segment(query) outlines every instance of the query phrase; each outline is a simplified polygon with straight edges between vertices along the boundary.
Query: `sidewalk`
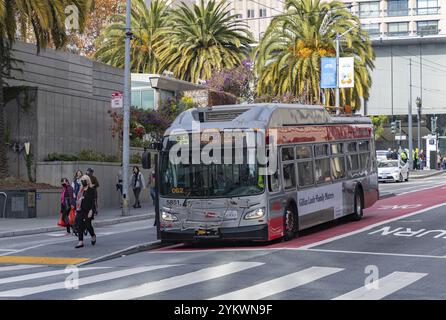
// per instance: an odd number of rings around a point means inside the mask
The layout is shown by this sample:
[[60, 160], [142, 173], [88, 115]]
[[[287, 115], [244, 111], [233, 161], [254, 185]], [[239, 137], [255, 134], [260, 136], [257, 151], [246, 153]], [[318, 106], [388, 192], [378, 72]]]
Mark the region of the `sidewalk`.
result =
[[410, 171], [409, 178], [410, 179], [421, 179], [429, 177], [436, 176], [441, 174], [446, 173], [446, 171], [440, 170], [413, 170], [415, 171]]
[[[58, 231], [63, 231], [66, 229], [58, 226], [57, 227], [58, 216], [56, 217], [48, 217], [25, 219], [8, 219], [0, 218], [0, 238], [28, 235]], [[115, 224], [142, 220], [154, 218], [154, 206], [145, 202], [143, 208], [137, 209], [130, 207], [129, 216], [122, 216], [122, 212], [120, 208], [99, 210], [98, 214], [93, 221], [95, 227], [100, 227]]]

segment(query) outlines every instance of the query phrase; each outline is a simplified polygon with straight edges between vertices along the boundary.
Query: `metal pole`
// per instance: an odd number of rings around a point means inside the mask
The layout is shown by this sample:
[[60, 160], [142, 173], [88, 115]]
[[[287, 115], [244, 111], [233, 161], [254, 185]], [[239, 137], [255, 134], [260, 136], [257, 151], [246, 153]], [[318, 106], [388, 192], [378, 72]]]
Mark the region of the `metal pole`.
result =
[[124, 81], [124, 101], [123, 124], [123, 161], [122, 175], [123, 180], [122, 207], [122, 216], [129, 216], [129, 198], [128, 194], [129, 182], [129, 142], [130, 108], [130, 97], [131, 93], [130, 84], [130, 42], [132, 34], [131, 33], [131, 0], [126, 0], [126, 24], [125, 47], [125, 58]]
[[337, 34], [336, 37], [336, 87], [335, 98], [336, 114], [340, 114], [340, 102], [339, 83], [339, 34]]
[[418, 111], [417, 109], [418, 115], [417, 132], [418, 147], [418, 151], [422, 150], [421, 149], [421, 107], [418, 107]]
[[409, 170], [413, 170], [413, 157], [412, 155], [413, 149], [412, 118], [412, 68], [411, 57], [409, 60], [409, 93], [408, 114], [408, 131], [409, 153], [408, 157], [409, 161]]
[[394, 112], [394, 91], [393, 84], [394, 86], [393, 77], [393, 46], [391, 46], [391, 89], [391, 109], [392, 121], [395, 121]]

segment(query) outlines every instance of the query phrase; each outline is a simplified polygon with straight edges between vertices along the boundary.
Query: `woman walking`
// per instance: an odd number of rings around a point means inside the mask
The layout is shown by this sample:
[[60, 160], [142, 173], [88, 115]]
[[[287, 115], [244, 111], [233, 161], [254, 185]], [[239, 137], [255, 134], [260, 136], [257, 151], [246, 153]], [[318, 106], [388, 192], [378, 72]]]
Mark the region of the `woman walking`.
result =
[[78, 194], [81, 187], [81, 178], [83, 175], [83, 174], [81, 170], [77, 170], [73, 179], [72, 185], [71, 185], [73, 189], [74, 193], [75, 200], [77, 198], [77, 194]]
[[61, 210], [63, 221], [65, 222], [66, 226], [67, 234], [70, 234], [69, 215], [72, 208], [73, 210], [75, 206], [74, 196], [73, 193], [73, 189], [69, 183], [68, 179], [64, 177], [61, 181], [62, 188], [61, 195]]
[[142, 189], [145, 188], [145, 184], [143, 175], [140, 171], [138, 166], [134, 166], [133, 169], [133, 173], [131, 182], [131, 186], [133, 190], [135, 198], [135, 204], [132, 206], [135, 208], [141, 208], [139, 197]]
[[95, 200], [95, 193], [89, 176], [85, 175], [81, 179], [81, 188], [77, 196], [76, 209], [77, 212], [76, 217], [76, 222], [79, 227], [78, 233], [78, 237], [79, 241], [75, 248], [80, 248], [84, 247], [83, 236], [84, 238], [84, 231], [86, 230], [90, 233], [91, 237], [91, 244], [95, 246], [96, 240], [96, 236], [93, 228], [91, 223], [93, 216], [93, 212]]

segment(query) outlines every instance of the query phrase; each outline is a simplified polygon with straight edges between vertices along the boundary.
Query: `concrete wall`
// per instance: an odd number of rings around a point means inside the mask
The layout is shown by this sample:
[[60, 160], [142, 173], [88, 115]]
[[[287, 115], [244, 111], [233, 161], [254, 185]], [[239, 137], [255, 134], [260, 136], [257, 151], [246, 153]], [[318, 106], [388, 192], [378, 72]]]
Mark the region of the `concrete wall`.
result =
[[[38, 162], [36, 165], [36, 172], [38, 181], [44, 182], [52, 185], [59, 186], [61, 178], [66, 177], [71, 181], [73, 178], [75, 172], [79, 169], [85, 173], [87, 168], [92, 168], [95, 175], [98, 179], [100, 186], [98, 189], [99, 212], [101, 208], [119, 208], [120, 204], [120, 193], [116, 190], [117, 176], [120, 169], [120, 163], [114, 163], [82, 162]], [[151, 201], [148, 189], [145, 189], [142, 193], [140, 199], [142, 204], [147, 203], [151, 203]], [[141, 172], [142, 172], [147, 183], [149, 172], [149, 170], [145, 170], [140, 167]], [[131, 205], [133, 205], [134, 201], [133, 193], [129, 187]], [[129, 168], [129, 174], [131, 174], [131, 168]]]
[[[123, 90], [123, 71], [76, 55], [50, 49], [41, 51], [39, 55], [36, 54], [36, 47], [31, 44], [18, 43], [14, 46], [13, 57], [21, 61], [17, 66], [23, 72], [13, 72], [14, 79], [8, 79], [9, 86], [29, 86], [38, 88], [36, 107], [32, 116], [34, 123], [30, 123], [34, 131], [34, 139], [33, 144], [36, 161], [42, 161], [50, 153], [76, 153], [84, 149], [89, 149], [107, 154], [118, 154], [118, 139], [112, 139], [110, 128], [113, 123], [108, 113], [111, 108], [111, 92]], [[13, 127], [16, 116], [7, 112], [7, 121]], [[22, 141], [29, 132], [21, 125], [19, 136]], [[11, 110], [15, 108], [11, 105]]]
[[42, 217], [55, 217], [57, 220], [60, 210], [60, 190], [56, 189], [37, 189], [36, 192], [36, 202], [37, 218]]

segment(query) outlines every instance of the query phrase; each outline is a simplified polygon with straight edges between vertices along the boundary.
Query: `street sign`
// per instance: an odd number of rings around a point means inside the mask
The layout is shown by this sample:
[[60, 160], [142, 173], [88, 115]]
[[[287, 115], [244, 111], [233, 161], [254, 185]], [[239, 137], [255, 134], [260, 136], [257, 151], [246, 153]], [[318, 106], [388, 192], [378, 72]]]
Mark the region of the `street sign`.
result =
[[336, 88], [336, 58], [329, 58], [323, 57], [325, 58], [321, 58], [321, 88], [325, 89], [326, 88]]
[[395, 140], [407, 140], [407, 136], [405, 135], [396, 135], [395, 138]]
[[354, 58], [352, 57], [342, 57], [344, 58], [339, 58], [339, 88], [350, 88], [354, 87]]
[[112, 94], [111, 107], [114, 108], [123, 108], [123, 93], [121, 92], [113, 92]]

